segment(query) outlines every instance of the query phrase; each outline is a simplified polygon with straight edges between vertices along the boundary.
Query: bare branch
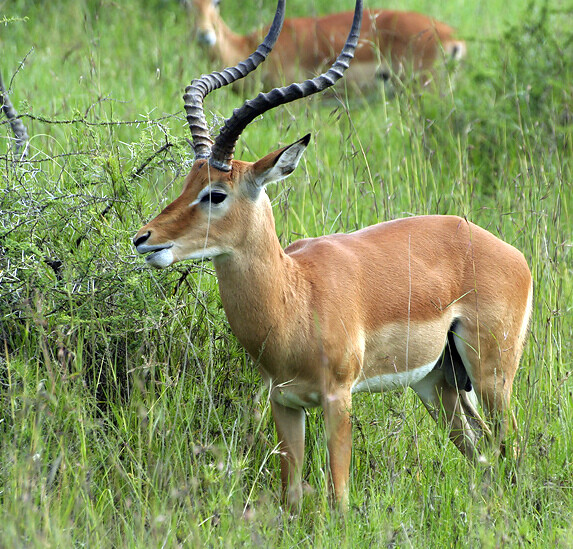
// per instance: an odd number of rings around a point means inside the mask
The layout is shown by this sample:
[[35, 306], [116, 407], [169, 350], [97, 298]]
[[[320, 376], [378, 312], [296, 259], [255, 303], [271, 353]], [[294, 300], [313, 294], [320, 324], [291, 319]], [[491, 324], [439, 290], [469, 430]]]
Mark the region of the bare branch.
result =
[[1, 108], [8, 120], [15, 136], [15, 154], [18, 159], [21, 160], [25, 159], [27, 152], [27, 144], [29, 137], [26, 128], [19, 117], [10, 100], [1, 75], [0, 73], [0, 94], [2, 103]]

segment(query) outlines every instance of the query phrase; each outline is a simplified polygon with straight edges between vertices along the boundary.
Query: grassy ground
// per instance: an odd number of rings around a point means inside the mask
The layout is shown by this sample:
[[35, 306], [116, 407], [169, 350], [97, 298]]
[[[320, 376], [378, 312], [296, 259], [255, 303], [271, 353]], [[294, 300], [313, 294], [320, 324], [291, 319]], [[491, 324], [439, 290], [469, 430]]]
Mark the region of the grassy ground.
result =
[[[31, 137], [29, 161], [14, 165], [9, 148], [9, 127], [0, 119], [0, 384], [0, 547], [315, 546], [322, 547], [573, 546], [573, 512], [572, 255], [573, 61], [570, 4], [559, 2], [436, 3], [423, 0], [388, 4], [424, 11], [450, 22], [468, 40], [469, 56], [457, 76], [455, 89], [434, 95], [405, 92], [389, 103], [377, 97], [332, 100], [309, 99], [281, 108], [252, 124], [240, 141], [237, 156], [252, 160], [311, 131], [313, 140], [296, 175], [271, 189], [279, 235], [285, 245], [300, 237], [352, 230], [378, 221], [412, 214], [445, 213], [465, 215], [523, 251], [535, 277], [535, 297], [531, 335], [516, 382], [513, 406], [520, 426], [521, 458], [501, 463], [492, 479], [464, 461], [409, 391], [355, 398], [354, 445], [349, 516], [345, 522], [329, 512], [325, 495], [325, 450], [321, 413], [309, 411], [306, 478], [311, 487], [298, 520], [281, 513], [278, 500], [278, 457], [269, 406], [258, 375], [226, 325], [210, 263], [181, 264], [167, 271], [151, 272], [134, 253], [130, 236], [178, 193], [182, 175], [191, 163], [181, 97], [183, 87], [195, 76], [210, 69], [203, 53], [191, 42], [191, 20], [177, 2], [157, 1], [0, 2], [2, 71]], [[261, 2], [242, 12], [227, 0], [222, 13], [244, 31], [271, 19], [273, 2]], [[241, 100], [229, 90], [220, 90], [205, 102], [213, 117], [226, 118]], [[316, 13], [351, 8], [350, 1], [315, 2]], [[306, 1], [289, 2], [289, 14], [307, 14]]]

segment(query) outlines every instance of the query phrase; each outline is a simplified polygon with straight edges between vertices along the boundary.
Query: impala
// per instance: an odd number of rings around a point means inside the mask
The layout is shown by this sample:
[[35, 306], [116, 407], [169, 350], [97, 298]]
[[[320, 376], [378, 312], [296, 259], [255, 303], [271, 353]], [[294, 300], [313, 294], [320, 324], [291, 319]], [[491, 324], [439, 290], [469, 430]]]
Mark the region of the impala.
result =
[[[342, 77], [358, 41], [363, 0], [357, 0], [351, 31], [339, 57], [328, 71], [316, 78], [261, 94], [234, 111], [213, 142], [209, 134], [203, 111], [203, 99], [211, 91], [245, 76], [262, 61], [276, 40], [284, 13], [284, 0], [279, 0], [273, 24], [263, 43], [247, 61], [225, 71], [203, 76], [186, 88], [185, 105], [196, 158], [179, 197], [134, 236], [134, 245], [152, 267], [164, 268], [182, 260], [212, 258], [225, 313], [235, 335], [251, 356], [268, 386], [280, 451], [283, 498], [296, 509], [302, 494], [301, 476], [305, 438], [305, 407], [323, 407], [328, 451], [330, 494], [345, 508], [351, 451], [351, 394], [411, 386], [435, 420], [447, 427], [451, 440], [470, 459], [481, 457], [481, 439], [497, 448], [506, 427], [512, 385], [527, 334], [532, 298], [532, 279], [522, 253], [464, 218], [449, 216], [410, 217], [371, 226], [350, 234], [337, 234], [296, 241], [283, 250], [277, 237], [271, 204], [265, 190], [266, 185], [292, 174], [310, 140], [308, 135], [252, 163], [233, 159], [236, 142], [248, 123], [272, 108], [324, 90]], [[488, 422], [479, 415], [476, 399], [486, 412]]]
[[[402, 77], [420, 73], [424, 79], [430, 77], [439, 58], [458, 60], [464, 56], [466, 51], [465, 41], [453, 39], [453, 29], [445, 24], [422, 14], [411, 12], [380, 10], [367, 10], [354, 60], [345, 78], [362, 89], [380, 80], [386, 82], [393, 74]], [[263, 82], [270, 87], [301, 78], [310, 78], [331, 65], [344, 43], [347, 30], [351, 24], [353, 16], [352, 11], [316, 17], [286, 19], [274, 50], [263, 70]], [[257, 31], [245, 36], [237, 34], [230, 29], [221, 17], [219, 10], [220, 0], [192, 0], [195, 16], [195, 23], [197, 40], [208, 47], [212, 58], [226, 67], [235, 65], [250, 54], [259, 43], [261, 32]]]

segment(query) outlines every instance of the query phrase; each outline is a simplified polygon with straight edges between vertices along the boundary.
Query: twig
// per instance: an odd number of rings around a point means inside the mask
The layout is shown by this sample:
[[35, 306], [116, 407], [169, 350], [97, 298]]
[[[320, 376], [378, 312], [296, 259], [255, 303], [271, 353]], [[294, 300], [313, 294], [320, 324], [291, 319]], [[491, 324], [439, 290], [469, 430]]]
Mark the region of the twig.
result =
[[[142, 175], [146, 167], [160, 154], [168, 149], [173, 145], [171, 142], [167, 141], [164, 145], [157, 150], [151, 155], [143, 161], [143, 162], [135, 171], [130, 177], [130, 181], [134, 181], [134, 180]], [[112, 207], [116, 199], [109, 199], [108, 203], [99, 214], [100, 217], [103, 218], [108, 214]], [[83, 241], [86, 237], [88, 233], [87, 232], [79, 236], [78, 236], [75, 242], [75, 248], [78, 248]]]
[[33, 115], [29, 113], [22, 113], [19, 118], [25, 118], [49, 124], [76, 124], [80, 123], [89, 126], [108, 126], [131, 125], [136, 125], [145, 124], [151, 122], [158, 122], [176, 117], [178, 113], [168, 115], [154, 119], [142, 119], [130, 121], [110, 121], [90, 122], [84, 117], [72, 119], [59, 120], [55, 120], [40, 116]]
[[133, 181], [142, 175], [143, 172], [148, 165], [160, 154], [168, 149], [173, 145], [171, 142], [167, 141], [164, 145], [143, 161], [143, 162], [130, 177], [131, 181]]

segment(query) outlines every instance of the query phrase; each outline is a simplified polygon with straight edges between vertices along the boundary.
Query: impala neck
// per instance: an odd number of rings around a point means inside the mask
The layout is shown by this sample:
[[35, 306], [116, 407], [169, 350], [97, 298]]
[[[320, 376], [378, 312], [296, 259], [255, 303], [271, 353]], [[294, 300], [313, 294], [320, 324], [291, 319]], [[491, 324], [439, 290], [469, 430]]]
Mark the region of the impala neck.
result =
[[280, 333], [280, 327], [288, 325], [289, 319], [298, 317], [302, 314], [301, 305], [306, 294], [305, 281], [298, 268], [297, 264], [284, 252], [276, 235], [274, 219], [269, 198], [265, 194], [260, 199], [263, 203], [254, 216], [244, 225], [249, 228], [232, 253], [217, 257], [213, 260], [219, 284], [220, 294], [227, 318], [235, 335], [255, 360], [262, 357], [261, 353], [262, 349], [272, 353], [275, 342], [280, 341], [284, 343], [285, 335]]
[[232, 66], [236, 65], [250, 55], [251, 51], [256, 48], [257, 44], [251, 44], [248, 37], [237, 34], [230, 29], [220, 16], [214, 25], [217, 42], [215, 47], [219, 50], [221, 60], [225, 66]]

